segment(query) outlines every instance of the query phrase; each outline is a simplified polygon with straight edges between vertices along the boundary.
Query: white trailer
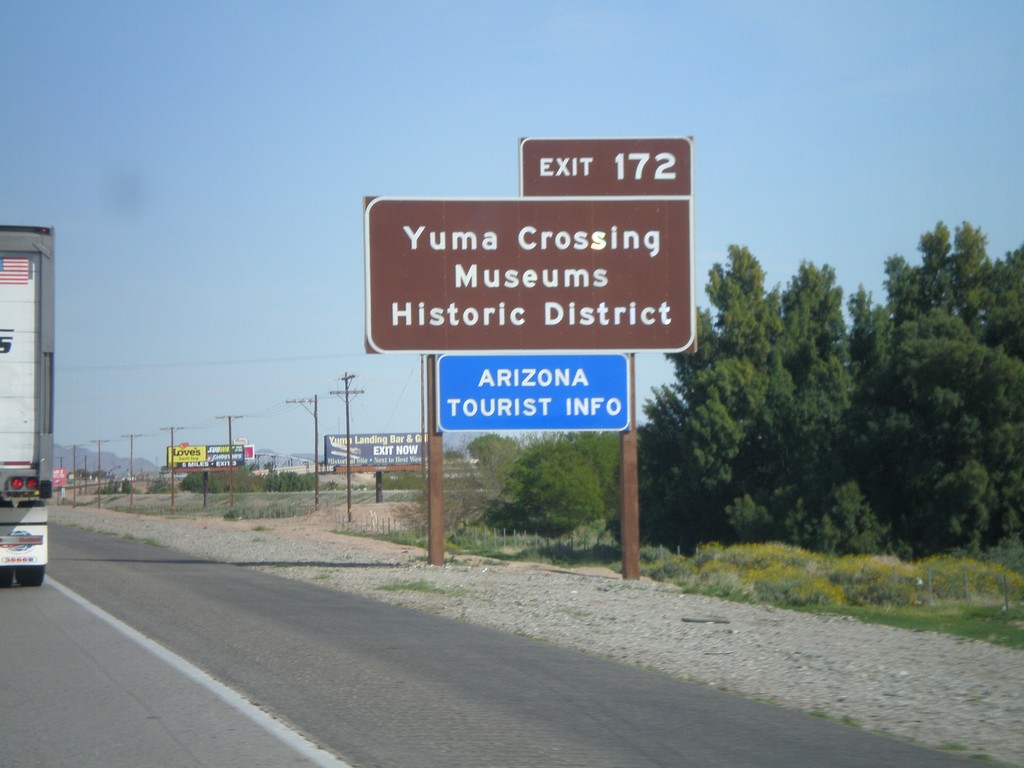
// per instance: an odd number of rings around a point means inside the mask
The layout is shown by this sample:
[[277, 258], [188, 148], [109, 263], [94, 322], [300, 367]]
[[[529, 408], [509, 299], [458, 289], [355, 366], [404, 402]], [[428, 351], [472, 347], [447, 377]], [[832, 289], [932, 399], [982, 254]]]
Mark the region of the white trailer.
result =
[[43, 582], [48, 556], [47, 511], [45, 503], [52, 495], [53, 475], [54, 256], [54, 234], [51, 228], [0, 225], [0, 587], [10, 587], [16, 581], [23, 586], [39, 586]]

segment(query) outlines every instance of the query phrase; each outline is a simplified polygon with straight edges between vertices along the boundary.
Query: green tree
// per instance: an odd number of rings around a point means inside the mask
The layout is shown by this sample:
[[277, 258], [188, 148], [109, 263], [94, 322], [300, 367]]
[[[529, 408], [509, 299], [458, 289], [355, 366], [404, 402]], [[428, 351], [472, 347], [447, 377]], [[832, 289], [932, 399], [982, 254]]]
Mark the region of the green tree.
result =
[[933, 231], [922, 235], [919, 242], [921, 266], [912, 266], [901, 256], [890, 257], [886, 263], [887, 306], [895, 326], [914, 320], [934, 310], [940, 310], [959, 319], [976, 335], [980, 333], [992, 304], [994, 281], [993, 266], [986, 252], [986, 238], [982, 232], [965, 221], [956, 231], [953, 240], [945, 224], [939, 222]]
[[966, 222], [952, 234], [941, 222], [919, 242], [920, 265], [895, 255], [886, 262], [886, 303], [877, 307], [863, 288], [850, 296], [847, 327], [841, 307], [842, 297], [831, 268], [803, 264], [784, 290], [766, 290], [763, 271], [746, 248], [731, 247], [727, 264], [712, 267], [708, 288], [711, 310], [698, 314], [700, 351], [672, 357], [677, 380], [657, 390], [644, 408], [649, 421], [640, 431], [642, 534], [651, 541], [690, 547], [702, 541], [779, 539], [829, 552], [865, 552], [886, 548], [917, 555], [956, 549], [974, 552], [1021, 533], [1024, 489], [1024, 247], [993, 263], [987, 255], [985, 234]]
[[525, 447], [508, 473], [501, 500], [492, 505], [487, 517], [490, 525], [528, 531], [550, 536], [566, 535], [581, 526], [613, 516], [617, 510], [616, 471], [618, 460], [618, 439], [616, 435], [605, 433], [570, 433], [562, 435], [545, 435]]
[[772, 372], [779, 367], [775, 344], [782, 329], [778, 291], [765, 291], [763, 271], [748, 249], [731, 246], [727, 265], [715, 264], [709, 274], [708, 293], [716, 313], [702, 312], [698, 319], [698, 352], [671, 356], [676, 372], [676, 382], [655, 392], [654, 400], [644, 405], [647, 422], [639, 432], [641, 515], [641, 535], [647, 540], [690, 548], [708, 539], [735, 540], [736, 532], [723, 513], [727, 505], [751, 492], [764, 468], [760, 463], [764, 405], [769, 396]]
[[986, 344], [992, 347], [1002, 347], [1007, 354], [1019, 359], [1024, 359], [1024, 247], [1021, 247], [993, 265], [991, 272], [991, 304], [987, 309], [987, 322], [984, 328], [983, 338]]
[[880, 520], [856, 481], [852, 480], [833, 488], [816, 525], [806, 538], [805, 546], [816, 551], [841, 554], [852, 553], [868, 554], [883, 551], [889, 540], [889, 529]]
[[213, 494], [229, 492], [232, 482], [236, 493], [259, 492], [265, 490], [264, 478], [256, 474], [248, 467], [239, 467], [232, 473], [227, 470], [212, 470], [206, 473], [202, 472], [190, 472], [181, 483], [181, 489], [198, 493], [203, 493], [204, 474], [208, 474], [208, 492]]
[[311, 474], [300, 474], [293, 472], [273, 472], [266, 476], [264, 482], [264, 490], [268, 492], [290, 492], [313, 491], [315, 486], [315, 476]]
[[782, 371], [777, 376], [776, 394], [768, 404], [767, 444], [770, 456], [775, 457], [774, 482], [769, 478], [761, 489], [778, 537], [802, 546], [811, 546], [817, 541], [824, 514], [829, 508], [837, 476], [842, 476], [842, 467], [837, 464], [837, 447], [843, 439], [842, 429], [852, 390], [846, 325], [842, 310], [842, 291], [836, 286], [834, 270], [804, 263], [782, 294], [783, 330], [777, 342]]
[[522, 449], [520, 442], [514, 438], [491, 434], [487, 434], [476, 438], [467, 445], [466, 452], [475, 464], [475, 472], [481, 489], [490, 497], [497, 497], [503, 487], [509, 472]]
[[[204, 472], [189, 472], [184, 479], [180, 481], [180, 488], [185, 491], [196, 493], [202, 493], [204, 490]], [[225, 476], [225, 483], [220, 483], [220, 473], [214, 472], [208, 473], [207, 489], [209, 493], [216, 493], [225, 492], [228, 490]]]
[[981, 343], [960, 319], [937, 307], [919, 319], [905, 321], [893, 332], [893, 349], [887, 364], [879, 369], [853, 417], [863, 488], [902, 548], [921, 555], [957, 548], [975, 552], [1020, 529], [1019, 512], [1024, 495], [1021, 458], [1024, 454], [1024, 361]]
[[872, 507], [891, 532], [893, 546], [908, 553], [928, 554], [957, 548], [974, 552], [1020, 530], [1024, 436], [1024, 364], [1020, 356], [1024, 257], [1020, 250], [993, 264], [986, 253], [986, 237], [966, 222], [951, 236], [941, 221], [920, 239], [921, 264], [916, 267], [897, 255], [886, 262], [888, 302], [884, 308], [873, 308], [861, 297], [850, 306], [854, 321], [852, 346], [857, 388], [849, 418], [850, 451], [846, 454]]
[[655, 392], [654, 400], [644, 406], [649, 421], [641, 431], [641, 525], [645, 538], [688, 548], [711, 539], [726, 541], [779, 538], [803, 545], [813, 539], [834, 487], [835, 450], [851, 391], [842, 295], [831, 269], [804, 264], [785, 290], [765, 288], [763, 270], [747, 249], [732, 246], [727, 265], [715, 265], [710, 272], [708, 292], [715, 315], [702, 313], [699, 328], [701, 350], [694, 355], [674, 355], [677, 383]]
[[509, 472], [521, 450], [519, 440], [489, 433], [476, 438], [465, 447], [464, 454], [453, 458], [449, 465], [460, 467], [445, 479], [445, 513], [446, 527], [452, 531], [466, 524], [476, 522], [484, 517], [488, 509], [500, 500]]

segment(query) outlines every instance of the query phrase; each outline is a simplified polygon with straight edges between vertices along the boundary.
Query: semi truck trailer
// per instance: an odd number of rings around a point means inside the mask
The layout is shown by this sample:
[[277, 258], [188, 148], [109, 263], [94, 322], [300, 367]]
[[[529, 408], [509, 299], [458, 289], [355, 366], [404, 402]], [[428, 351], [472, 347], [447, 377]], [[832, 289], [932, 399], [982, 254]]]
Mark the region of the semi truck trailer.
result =
[[52, 495], [53, 477], [54, 270], [54, 233], [51, 227], [0, 226], [0, 587], [42, 585], [48, 560], [47, 503]]

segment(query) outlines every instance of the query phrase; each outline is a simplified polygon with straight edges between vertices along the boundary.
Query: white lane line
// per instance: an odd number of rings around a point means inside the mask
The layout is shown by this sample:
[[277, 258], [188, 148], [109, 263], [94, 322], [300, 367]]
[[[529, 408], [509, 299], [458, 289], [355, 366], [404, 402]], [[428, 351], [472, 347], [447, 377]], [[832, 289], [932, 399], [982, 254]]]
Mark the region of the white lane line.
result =
[[255, 706], [240, 694], [215, 679], [176, 654], [152, 640], [76, 593], [48, 575], [45, 582], [134, 642], [213, 694], [248, 718], [261, 728], [321, 768], [351, 768], [353, 767], [322, 749]]

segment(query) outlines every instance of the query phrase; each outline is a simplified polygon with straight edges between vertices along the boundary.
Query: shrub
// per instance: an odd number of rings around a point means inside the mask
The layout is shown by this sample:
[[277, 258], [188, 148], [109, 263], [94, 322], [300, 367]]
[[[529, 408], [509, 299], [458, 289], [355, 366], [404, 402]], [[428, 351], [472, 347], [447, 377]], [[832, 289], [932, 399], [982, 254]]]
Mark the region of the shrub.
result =
[[842, 590], [847, 601], [854, 605], [913, 605], [917, 597], [918, 569], [892, 558], [866, 555], [835, 557], [827, 565], [829, 580]]
[[693, 567], [688, 558], [671, 556], [651, 562], [651, 566], [644, 569], [645, 574], [654, 580], [675, 583], [681, 583], [686, 581], [693, 575]]
[[708, 561], [719, 560], [740, 567], [750, 568], [767, 567], [781, 562], [796, 565], [806, 565], [815, 557], [808, 551], [795, 546], [774, 542], [769, 543], [756, 543], [740, 544], [724, 547], [716, 542], [698, 547], [694, 559], [696, 565], [700, 567]]
[[693, 558], [667, 557], [645, 566], [645, 573], [653, 578], [671, 581], [683, 587], [723, 596], [799, 606], [817, 605], [902, 606], [920, 605], [932, 599], [1002, 598], [1004, 583], [1012, 594], [1019, 594], [1024, 588], [1024, 580], [1018, 573], [997, 563], [950, 556], [932, 557], [909, 564], [891, 556], [852, 555], [842, 556], [818, 555], [794, 546], [775, 543], [725, 546], [714, 543], [698, 547]]
[[984, 558], [986, 562], [999, 564], [1013, 571], [1019, 575], [1024, 576], [1024, 541], [1019, 533], [1014, 536], [1005, 538], [997, 545], [985, 553]]
[[785, 598], [787, 603], [800, 606], [813, 605], [843, 605], [846, 601], [846, 595], [842, 589], [824, 577], [811, 577], [796, 584], [787, 590]]
[[921, 578], [930, 582], [933, 596], [942, 599], [966, 599], [970, 597], [983, 595], [994, 596], [1003, 594], [1004, 578], [1010, 593], [1019, 594], [1024, 587], [1024, 578], [1019, 574], [1002, 565], [992, 562], [987, 563], [972, 559], [941, 555], [927, 558], [916, 562]]

